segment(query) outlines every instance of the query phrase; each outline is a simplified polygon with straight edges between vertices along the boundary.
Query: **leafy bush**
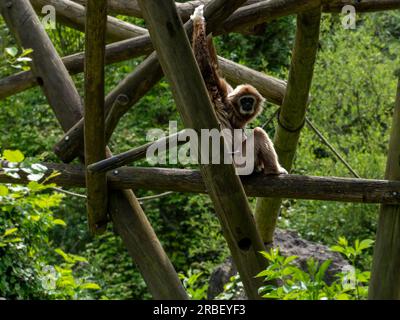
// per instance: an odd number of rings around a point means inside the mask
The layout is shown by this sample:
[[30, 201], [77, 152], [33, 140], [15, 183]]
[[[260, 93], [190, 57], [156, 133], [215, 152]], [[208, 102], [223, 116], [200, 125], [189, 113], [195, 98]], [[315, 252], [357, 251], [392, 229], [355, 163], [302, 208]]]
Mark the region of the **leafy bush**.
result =
[[[8, 166], [4, 168], [2, 173], [18, 179], [20, 169], [24, 171], [30, 180], [29, 184], [25, 187], [8, 184], [0, 184], [0, 296], [11, 299], [67, 299], [94, 298], [91, 292], [100, 289], [96, 284], [90, 281], [90, 275], [86, 272], [87, 262], [84, 258], [66, 253], [59, 248], [55, 248], [49, 236], [52, 229], [66, 226], [63, 220], [54, 217], [52, 210], [59, 206], [64, 196], [52, 190], [56, 185], [37, 182], [44, 177], [43, 171], [47, 169], [37, 164], [24, 164], [18, 163], [24, 160], [23, 154], [18, 151], [5, 150], [0, 158], [10, 162]], [[62, 256], [63, 261], [59, 262], [58, 254]]]
[[201, 277], [203, 276], [203, 272], [196, 272], [192, 270], [189, 270], [187, 275], [181, 274], [179, 274], [179, 278], [182, 280], [184, 288], [188, 294], [189, 298], [193, 300], [205, 300], [207, 297], [208, 283], [201, 281]]
[[280, 255], [279, 249], [271, 249], [270, 252], [262, 252], [263, 256], [269, 261], [269, 265], [266, 270], [261, 272], [256, 276], [263, 278], [267, 284], [260, 288], [260, 292], [264, 298], [274, 299], [289, 300], [353, 300], [366, 299], [368, 291], [368, 284], [370, 276], [370, 272], [360, 270], [356, 265], [357, 261], [366, 249], [370, 248], [373, 242], [372, 240], [355, 241], [354, 247], [349, 246], [346, 238], [339, 238], [338, 244], [330, 248], [334, 251], [342, 253], [352, 264], [351, 268], [343, 271], [337, 275], [338, 279], [329, 285], [324, 280], [325, 274], [331, 262], [329, 259], [320, 265], [312, 258], [307, 261], [307, 271], [302, 270], [293, 263], [298, 258], [295, 256], [285, 257]]

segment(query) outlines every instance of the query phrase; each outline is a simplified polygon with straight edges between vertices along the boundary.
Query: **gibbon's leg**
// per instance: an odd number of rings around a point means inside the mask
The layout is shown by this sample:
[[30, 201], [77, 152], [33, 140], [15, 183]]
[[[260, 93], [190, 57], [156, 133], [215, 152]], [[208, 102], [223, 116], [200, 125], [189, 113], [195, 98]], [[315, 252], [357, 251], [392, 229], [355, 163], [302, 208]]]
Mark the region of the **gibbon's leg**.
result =
[[262, 128], [258, 127], [254, 129], [254, 134], [255, 162], [255, 168], [258, 169], [263, 168], [264, 173], [274, 175], [285, 174], [289, 173], [278, 163], [278, 157], [274, 148], [273, 144], [268, 135]]

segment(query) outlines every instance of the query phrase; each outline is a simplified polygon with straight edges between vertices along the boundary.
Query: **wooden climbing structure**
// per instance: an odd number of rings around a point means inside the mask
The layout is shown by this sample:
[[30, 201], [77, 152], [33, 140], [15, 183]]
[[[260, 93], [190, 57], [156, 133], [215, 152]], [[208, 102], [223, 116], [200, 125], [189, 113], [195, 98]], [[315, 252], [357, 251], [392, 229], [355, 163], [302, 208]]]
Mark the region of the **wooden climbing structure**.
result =
[[[271, 242], [282, 198], [310, 199], [368, 203], [382, 203], [369, 294], [370, 299], [400, 299], [400, 172], [400, 83], [394, 115], [385, 180], [319, 177], [290, 175], [275, 177], [256, 175], [238, 178], [233, 165], [221, 164], [201, 165], [199, 171], [193, 170], [128, 167], [131, 163], [145, 157], [146, 150], [156, 142], [139, 147], [122, 154], [113, 156], [107, 144], [120, 119], [165, 75], [172, 89], [179, 112], [186, 127], [197, 130], [219, 128], [205, 85], [197, 66], [189, 42], [192, 30], [190, 15], [198, 5], [205, 4], [207, 32], [216, 35], [249, 30], [260, 24], [288, 15], [297, 15], [297, 29], [289, 76], [287, 83], [220, 57], [219, 61], [224, 77], [233, 85], [248, 83], [256, 87], [266, 99], [280, 107], [274, 143], [281, 162], [287, 170], [291, 168], [302, 128], [307, 124], [313, 127], [306, 115], [318, 45], [322, 12], [341, 12], [344, 5], [354, 5], [357, 12], [368, 12], [400, 9], [400, 0], [228, 0], [202, 0], [176, 4], [171, 0], [75, 0], [1, 0], [0, 5], [1, 14], [21, 47], [33, 49], [31, 69], [0, 80], [0, 100], [39, 85], [65, 134], [54, 147], [54, 152], [64, 164], [46, 163], [49, 175], [55, 169], [61, 174], [51, 180], [62, 187], [86, 187], [89, 229], [94, 234], [101, 234], [111, 220], [141, 273], [154, 299], [189, 299], [179, 278], [132, 190], [141, 188], [151, 190], [206, 193], [211, 197], [225, 237], [249, 299], [259, 299], [258, 290], [262, 281], [254, 276], [266, 267], [266, 262], [258, 252], [265, 249], [264, 245]], [[45, 5], [53, 5], [57, 13], [57, 21], [86, 33], [85, 51], [64, 57], [59, 57], [36, 13]], [[144, 55], [148, 57], [106, 96], [104, 92], [105, 66]], [[144, 18], [148, 30], [107, 15], [108, 13]], [[85, 103], [79, 95], [71, 76], [83, 72], [85, 76]], [[16, 180], [6, 175], [0, 175], [0, 183], [28, 183], [22, 171], [20, 179]], [[246, 196], [258, 196], [257, 208], [254, 216]], [[83, 165], [67, 164], [78, 157]]]

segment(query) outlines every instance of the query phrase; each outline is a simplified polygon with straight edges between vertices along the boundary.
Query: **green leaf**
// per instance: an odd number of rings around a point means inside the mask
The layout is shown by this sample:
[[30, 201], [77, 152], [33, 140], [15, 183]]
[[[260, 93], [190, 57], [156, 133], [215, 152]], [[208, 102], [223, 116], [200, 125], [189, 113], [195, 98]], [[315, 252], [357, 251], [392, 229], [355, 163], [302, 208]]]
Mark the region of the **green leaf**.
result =
[[350, 296], [349, 295], [345, 293], [342, 293], [337, 296], [336, 297], [337, 300], [350, 300]]
[[344, 253], [345, 251], [343, 247], [338, 246], [334, 245], [336, 246], [332, 246], [329, 248], [333, 251], [341, 253]]
[[18, 231], [18, 230], [17, 228], [13, 228], [11, 229], [7, 229], [4, 234], [3, 236], [5, 237], [10, 235]]
[[62, 249], [58, 248], [54, 250], [55, 252], [61, 256], [62, 256], [63, 259], [67, 262], [71, 263], [72, 261], [72, 260], [67, 253], [65, 253]]
[[321, 281], [323, 280], [324, 276], [332, 261], [332, 260], [329, 259], [324, 262], [323, 262], [318, 271], [316, 275], [316, 280]]
[[348, 242], [347, 239], [343, 237], [339, 237], [338, 242], [338, 244], [344, 247], [347, 247], [348, 246]]
[[33, 49], [29, 48], [31, 49], [24, 49], [21, 55], [19, 56], [23, 57], [33, 52]]
[[298, 258], [298, 256], [290, 256], [286, 258], [285, 257], [284, 264], [285, 265], [286, 265], [290, 263]]
[[29, 189], [33, 192], [41, 191], [41, 190], [45, 189], [42, 184], [41, 184], [36, 181], [30, 181], [28, 185], [27, 185]]
[[0, 185], [0, 196], [7, 196], [9, 193], [9, 191], [7, 187], [3, 185]]
[[266, 270], [262, 271], [255, 276], [256, 277], [264, 277], [268, 276], [271, 272], [270, 270]]
[[8, 47], [10, 48], [6, 48], [5, 51], [9, 56], [16, 57], [18, 53], [18, 49], [15, 47]]
[[100, 286], [94, 283], [85, 283], [80, 286], [81, 289], [96, 290], [100, 290], [101, 288]]
[[65, 222], [63, 220], [59, 219], [54, 219], [53, 222], [55, 225], [60, 225], [65, 227], [66, 226], [67, 226]]
[[24, 155], [18, 150], [5, 150], [3, 154], [3, 158], [8, 161], [18, 163], [23, 161], [24, 159]]
[[373, 245], [374, 241], [375, 240], [368, 239], [364, 239], [366, 240], [362, 240], [359, 245], [358, 249], [361, 251], [365, 249], [369, 248]]

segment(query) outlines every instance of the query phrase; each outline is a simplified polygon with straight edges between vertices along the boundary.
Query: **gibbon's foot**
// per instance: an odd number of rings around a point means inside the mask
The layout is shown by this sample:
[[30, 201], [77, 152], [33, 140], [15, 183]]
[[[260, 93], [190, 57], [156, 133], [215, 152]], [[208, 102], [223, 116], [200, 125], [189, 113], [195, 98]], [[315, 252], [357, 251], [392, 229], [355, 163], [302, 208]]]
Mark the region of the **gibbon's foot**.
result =
[[282, 167], [280, 167], [278, 168], [273, 170], [269, 169], [264, 169], [264, 174], [269, 175], [279, 175], [288, 174], [287, 170]]
[[287, 175], [288, 174], [287, 170], [282, 167], [280, 167], [279, 170], [279, 174], [286, 174]]

